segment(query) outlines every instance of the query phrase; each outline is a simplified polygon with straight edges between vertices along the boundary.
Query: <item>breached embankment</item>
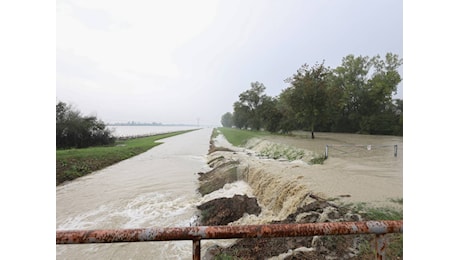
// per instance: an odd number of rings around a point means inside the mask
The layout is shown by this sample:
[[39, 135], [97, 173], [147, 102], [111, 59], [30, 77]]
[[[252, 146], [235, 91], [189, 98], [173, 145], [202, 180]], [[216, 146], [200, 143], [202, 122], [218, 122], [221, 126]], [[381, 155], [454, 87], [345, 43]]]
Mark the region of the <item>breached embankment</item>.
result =
[[[252, 189], [252, 192], [259, 202], [267, 212], [264, 216], [259, 217], [259, 221], [267, 223], [271, 221], [284, 219], [289, 215], [293, 213], [301, 206], [315, 201], [309, 196], [313, 193], [305, 184], [298, 181], [303, 176], [298, 176], [294, 178], [289, 176], [289, 172], [300, 167], [311, 167], [306, 162], [301, 160], [289, 161], [283, 158], [279, 160], [267, 159], [260, 153], [275, 145], [265, 141], [254, 140], [247, 146], [255, 150], [234, 147], [227, 143], [220, 134], [216, 139], [210, 141], [210, 152], [208, 156], [208, 165], [213, 169], [206, 173], [200, 173], [199, 179], [200, 183], [199, 192], [204, 195], [222, 188], [226, 183], [230, 183], [241, 180], [247, 182]], [[308, 151], [302, 151], [302, 154], [307, 154], [306, 159], [312, 154]], [[300, 151], [294, 150], [295, 154]], [[284, 149], [278, 147], [276, 149]]]
[[[211, 140], [209, 159], [208, 163], [212, 170], [208, 172], [199, 174], [200, 187], [199, 192], [203, 195], [214, 193], [225, 188], [229, 184], [243, 181], [250, 185], [252, 197], [238, 195], [224, 200], [215, 199], [198, 206], [201, 211], [202, 217], [198, 224], [209, 224], [206, 220], [213, 219], [212, 225], [237, 225], [283, 223], [305, 223], [362, 220], [362, 217], [345, 208], [341, 208], [324, 199], [322, 194], [315, 194], [305, 183], [298, 180], [303, 176], [292, 177], [288, 174], [292, 169], [299, 170], [314, 167], [301, 160], [296, 161], [265, 159], [257, 151], [231, 147], [223, 139]], [[227, 247], [215, 246], [210, 248], [205, 255], [205, 259], [211, 259], [215, 256], [221, 254], [235, 256], [241, 259], [266, 259], [272, 257], [276, 259], [302, 259], [306, 258], [321, 259], [336, 257], [342, 259], [348, 259], [357, 257], [360, 238], [352, 237], [348, 239], [319, 237], [301, 237], [303, 238], [240, 239], [232, 245]], [[253, 209], [242, 213], [246, 207], [245, 205], [256, 203], [250, 207]], [[307, 157], [313, 155], [308, 150], [302, 153]], [[240, 218], [236, 219], [234, 211], [239, 211]], [[271, 145], [264, 142], [263, 147]], [[255, 149], [266, 149], [260, 146]], [[259, 206], [261, 210], [253, 210]]]

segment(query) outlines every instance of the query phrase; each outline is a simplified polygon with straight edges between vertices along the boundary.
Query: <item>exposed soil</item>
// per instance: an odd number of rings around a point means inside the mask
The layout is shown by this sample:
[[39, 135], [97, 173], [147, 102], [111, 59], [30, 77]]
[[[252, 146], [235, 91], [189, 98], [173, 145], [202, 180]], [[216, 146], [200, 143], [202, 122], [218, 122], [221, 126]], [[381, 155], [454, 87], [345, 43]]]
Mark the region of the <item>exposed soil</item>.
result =
[[229, 161], [217, 168], [205, 173], [199, 173], [200, 177], [199, 176], [200, 185], [198, 191], [203, 195], [205, 195], [221, 188], [227, 183], [231, 183], [237, 180], [237, 172], [236, 168], [238, 163], [234, 161]]
[[200, 220], [200, 225], [211, 226], [222, 225], [226, 225], [241, 218], [245, 214], [252, 214], [259, 215], [261, 209], [258, 204], [256, 198], [250, 198], [246, 195], [236, 195], [232, 198], [220, 198], [210, 201], [196, 207], [202, 212], [202, 216]]
[[[358, 236], [336, 237], [317, 236], [315, 237], [293, 237], [273, 238], [241, 239], [231, 246], [226, 248], [215, 246], [207, 252], [206, 259], [212, 259], [218, 255], [224, 255], [236, 257], [239, 259], [265, 259], [285, 254], [282, 259], [328, 259], [325, 257], [337, 257], [337, 259], [362, 259], [363, 255], [358, 255], [360, 243], [365, 241]], [[271, 222], [271, 224], [302, 223], [328, 222], [343, 221], [358, 221], [363, 219], [360, 215], [352, 213], [347, 208], [340, 208], [333, 204], [314, 196], [312, 197], [315, 201], [299, 209], [284, 220]], [[223, 203], [219, 203], [221, 199], [211, 201], [214, 208], [205, 214], [217, 214], [214, 216], [223, 220], [222, 215], [229, 215], [228, 212], [237, 211], [241, 212], [242, 207], [238, 206], [240, 198], [232, 198]], [[219, 223], [213, 222], [213, 224], [226, 224], [225, 222]], [[234, 203], [228, 203], [228, 201], [234, 201]], [[203, 209], [200, 205], [199, 209]]]

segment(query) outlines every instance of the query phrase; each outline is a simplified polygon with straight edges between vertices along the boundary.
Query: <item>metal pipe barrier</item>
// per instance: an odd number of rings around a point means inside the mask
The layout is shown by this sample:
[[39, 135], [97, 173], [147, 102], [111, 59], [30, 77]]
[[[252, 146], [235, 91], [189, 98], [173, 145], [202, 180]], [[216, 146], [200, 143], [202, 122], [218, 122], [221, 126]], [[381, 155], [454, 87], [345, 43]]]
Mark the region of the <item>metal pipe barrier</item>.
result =
[[311, 223], [299, 224], [281, 224], [259, 225], [231, 226], [200, 226], [188, 227], [150, 228], [128, 229], [100, 230], [78, 230], [56, 231], [56, 244], [108, 243], [131, 242], [159, 241], [182, 240], [193, 240], [193, 259], [196, 260], [200, 259], [200, 240], [205, 239], [257, 238], [290, 237], [325, 235], [376, 234], [376, 259], [384, 259], [385, 256], [384, 251], [386, 244], [384, 235], [388, 233], [403, 233], [403, 220], [397, 221], [378, 221], [344, 222]]

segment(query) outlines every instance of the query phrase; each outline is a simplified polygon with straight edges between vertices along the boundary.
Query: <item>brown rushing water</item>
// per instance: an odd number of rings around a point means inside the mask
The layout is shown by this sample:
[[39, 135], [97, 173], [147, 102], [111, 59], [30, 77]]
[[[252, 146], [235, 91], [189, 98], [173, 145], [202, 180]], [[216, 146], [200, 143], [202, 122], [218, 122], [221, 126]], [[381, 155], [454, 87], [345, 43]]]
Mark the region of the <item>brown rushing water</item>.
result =
[[[396, 205], [387, 202], [392, 199], [398, 199], [403, 197], [403, 137], [391, 136], [330, 133], [316, 133], [314, 140], [305, 138], [307, 133], [302, 136], [289, 137], [283, 136], [277, 136], [263, 137], [262, 139], [295, 147], [317, 155], [325, 154], [325, 146], [329, 144], [329, 158], [321, 165], [314, 165], [310, 167], [287, 166], [280, 169], [278, 174], [295, 178], [309, 186], [311, 190], [321, 193], [326, 197], [333, 198], [343, 195], [350, 197], [339, 197], [342, 202], [366, 202], [377, 206]], [[394, 156], [394, 145], [397, 145], [397, 157]]]
[[[57, 203], [57, 229], [99, 229], [186, 226], [190, 225], [197, 213], [196, 206], [206, 201], [220, 197], [230, 197], [236, 194], [244, 194], [256, 196], [263, 212], [258, 216], [247, 215], [231, 224], [261, 224], [283, 219], [298, 207], [305, 203], [305, 195], [310, 192], [320, 194], [326, 198], [339, 198], [343, 202], [369, 202], [377, 205], [394, 204], [388, 201], [392, 198], [403, 198], [403, 138], [392, 136], [378, 136], [326, 133], [316, 133], [317, 139], [313, 140], [300, 137], [272, 136], [263, 138], [262, 142], [278, 143], [302, 149], [308, 154], [324, 154], [325, 145], [366, 145], [362, 147], [342, 147], [330, 148], [328, 160], [322, 165], [308, 165], [305, 160], [292, 162], [261, 159], [256, 155], [260, 141], [255, 140], [254, 145], [244, 148], [233, 147], [220, 136], [216, 140], [218, 145], [227, 146], [235, 150], [234, 153], [215, 152], [211, 157], [221, 156], [232, 157], [241, 162], [241, 180], [227, 185], [222, 189], [202, 197], [196, 191], [198, 183], [196, 172], [210, 170], [206, 164], [208, 158], [207, 153], [212, 129], [204, 129], [165, 139], [163, 144], [152, 149], [147, 152], [65, 185], [57, 187], [56, 195]], [[177, 242], [155, 242], [78, 245], [57, 245], [57, 259], [191, 259], [192, 241], [179, 241]], [[202, 244], [202, 255], [208, 246], [218, 243], [227, 246], [232, 241], [216, 240], [212, 241], [204, 240]], [[393, 147], [398, 144], [398, 157], [393, 156]]]
[[[209, 170], [206, 160], [212, 129], [208, 128], [161, 140], [162, 144], [144, 153], [56, 188], [56, 230], [85, 229], [110, 229], [185, 226], [189, 226], [196, 213], [196, 206], [203, 198], [196, 192], [197, 186], [197, 172]], [[192, 252], [192, 241], [178, 241], [176, 242], [151, 242], [106, 244], [56, 245], [56, 259], [190, 259]]]

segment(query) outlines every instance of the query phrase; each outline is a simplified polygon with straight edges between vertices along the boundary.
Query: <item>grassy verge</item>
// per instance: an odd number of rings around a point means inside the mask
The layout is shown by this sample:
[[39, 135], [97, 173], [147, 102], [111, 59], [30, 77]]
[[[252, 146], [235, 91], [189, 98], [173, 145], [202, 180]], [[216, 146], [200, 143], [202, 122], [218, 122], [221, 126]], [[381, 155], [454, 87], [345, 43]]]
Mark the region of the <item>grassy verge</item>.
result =
[[184, 131], [181, 131], [156, 135], [145, 137], [119, 141], [113, 146], [94, 147], [79, 149], [56, 150], [56, 185], [63, 183], [65, 181], [69, 181], [109, 166], [118, 162], [142, 153], [160, 144], [157, 140], [189, 132], [194, 130], [188, 130]]
[[[402, 210], [395, 209], [386, 207], [371, 207], [363, 203], [359, 203], [351, 206], [352, 210], [359, 214], [366, 220], [403, 220], [403, 214]], [[403, 233], [391, 233], [386, 235], [387, 242], [387, 246], [385, 250], [386, 257], [389, 259], [401, 259], [403, 256]], [[375, 255], [375, 235], [364, 235], [361, 237], [365, 240], [360, 245], [359, 255], [360, 259], [374, 259]], [[402, 205], [402, 197], [401, 199], [391, 200], [392, 202], [397, 203]]]
[[232, 145], [236, 146], [240, 146], [245, 144], [249, 139], [256, 137], [271, 135], [269, 132], [259, 131], [253, 131], [230, 128], [220, 127], [218, 129]]

